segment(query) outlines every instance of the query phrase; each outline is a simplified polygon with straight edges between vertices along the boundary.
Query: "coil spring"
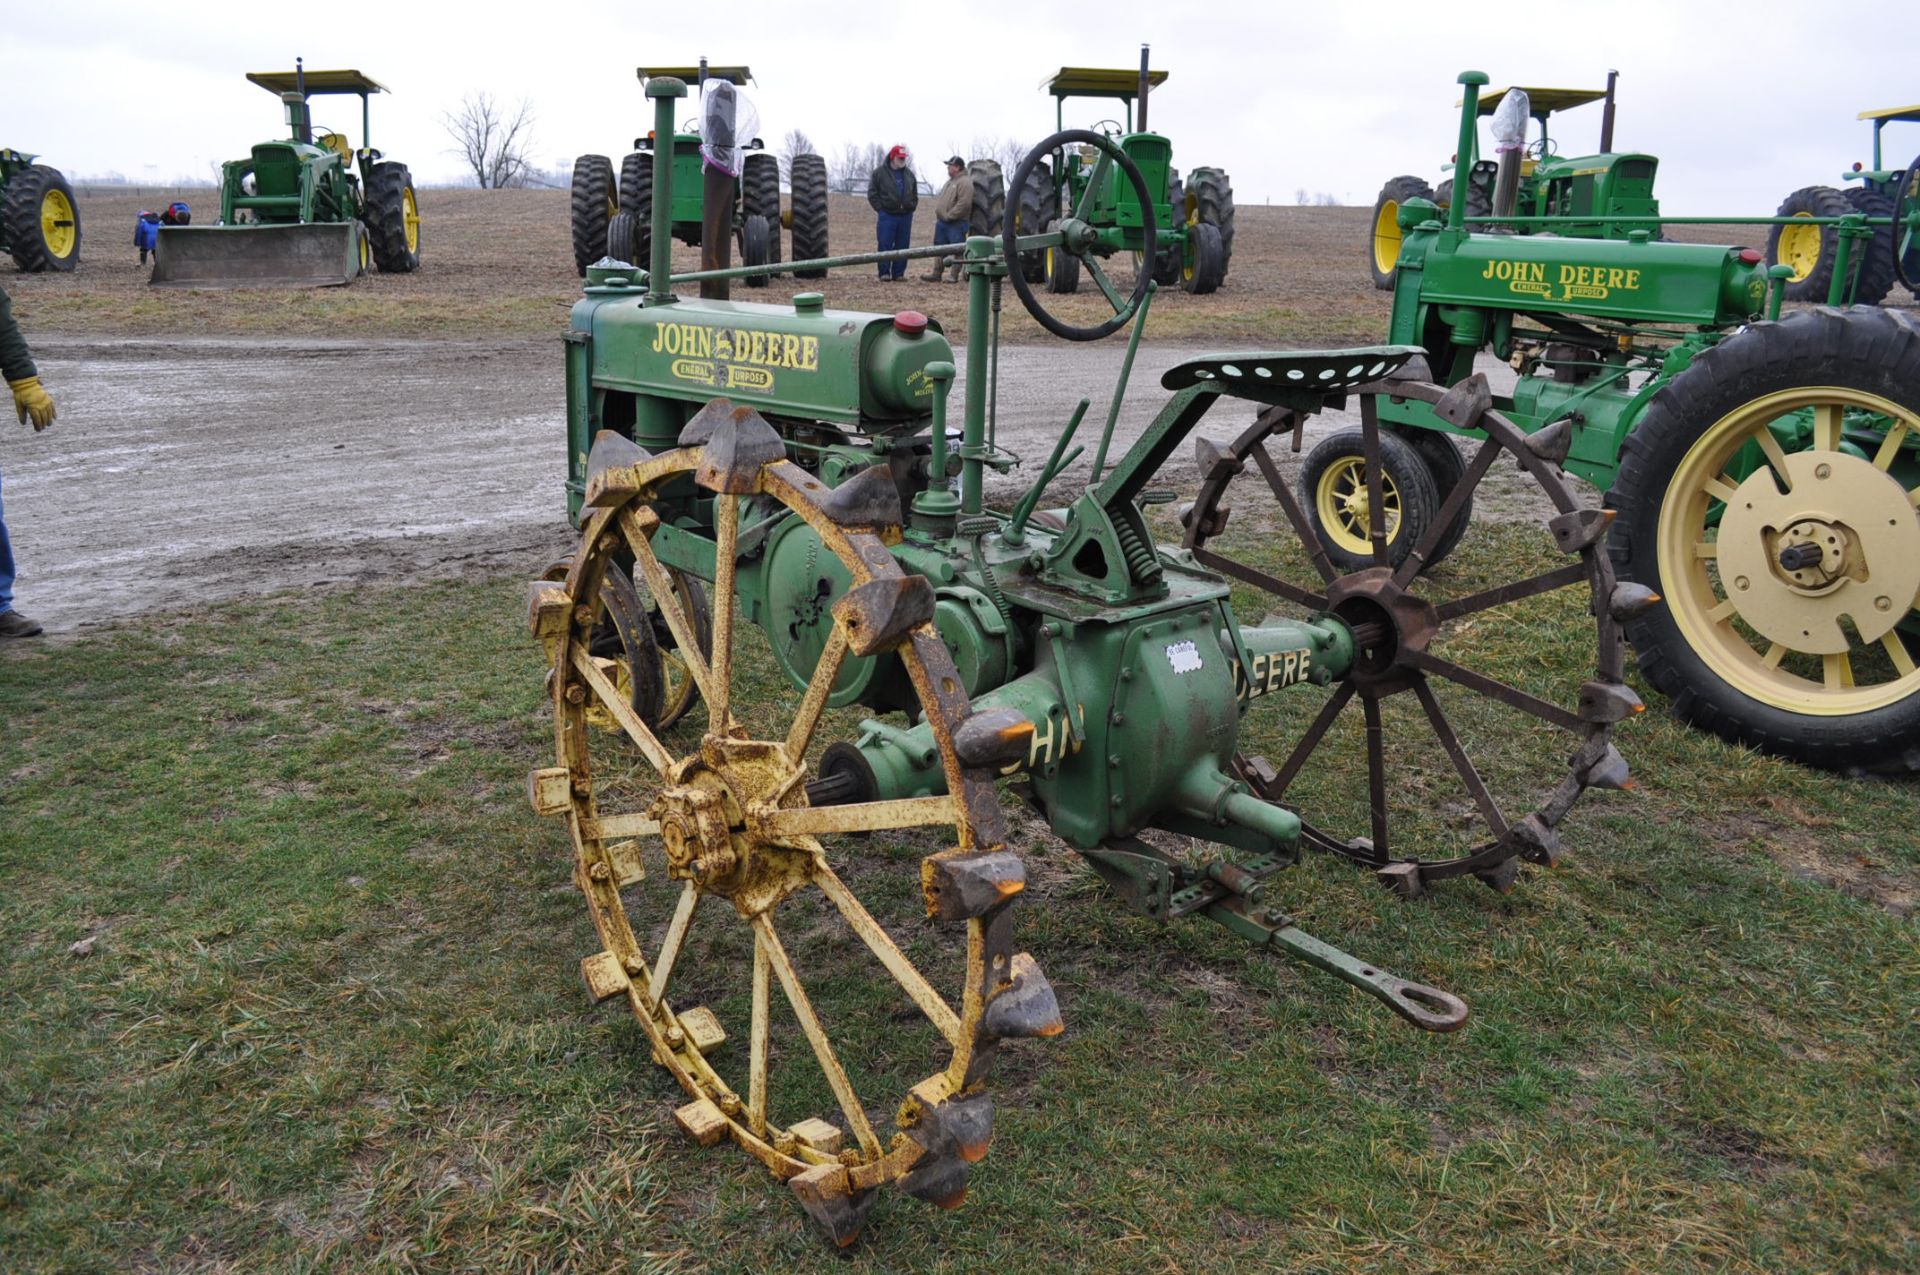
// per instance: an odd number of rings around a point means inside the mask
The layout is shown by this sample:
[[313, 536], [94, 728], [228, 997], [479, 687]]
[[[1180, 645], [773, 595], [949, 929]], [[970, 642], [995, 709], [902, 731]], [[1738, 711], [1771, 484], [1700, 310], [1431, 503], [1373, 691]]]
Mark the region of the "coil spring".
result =
[[1158, 581], [1163, 573], [1163, 568], [1151, 544], [1143, 539], [1130, 517], [1122, 516], [1111, 520], [1131, 577], [1136, 583], [1144, 585]]

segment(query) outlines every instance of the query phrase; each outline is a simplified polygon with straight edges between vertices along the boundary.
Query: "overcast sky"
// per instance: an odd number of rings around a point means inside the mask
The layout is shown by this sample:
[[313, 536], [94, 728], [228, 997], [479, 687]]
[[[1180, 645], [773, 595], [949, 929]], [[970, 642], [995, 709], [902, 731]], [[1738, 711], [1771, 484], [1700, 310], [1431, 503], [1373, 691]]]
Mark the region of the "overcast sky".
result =
[[[757, 77], [750, 89], [768, 143], [799, 127], [829, 156], [850, 141], [906, 142], [924, 175], [939, 176], [939, 159], [981, 137], [1035, 141], [1053, 129], [1053, 103], [1039, 85], [1063, 64], [1136, 67], [1142, 41], [1170, 79], [1154, 93], [1149, 124], [1172, 139], [1176, 167], [1224, 166], [1242, 203], [1292, 203], [1299, 188], [1368, 206], [1386, 177], [1409, 172], [1435, 179], [1454, 148], [1458, 71], [1482, 69], [1496, 85], [1603, 86], [1607, 69], [1621, 71], [1616, 146], [1660, 157], [1659, 194], [1667, 212], [1768, 214], [1795, 187], [1839, 183], [1841, 170], [1871, 157], [1863, 109], [1920, 103], [1920, 4], [1909, 0], [1557, 3], [1467, 5], [1376, 0], [1363, 4], [1082, 0], [1078, 3], [697, 3], [686, 0], [525, 4], [226, 4], [73, 1], [8, 6], [0, 144], [36, 152], [71, 175], [119, 172], [138, 182], [198, 174], [280, 131], [277, 103], [241, 77], [245, 71], [290, 69], [297, 54], [312, 68], [359, 68], [393, 90], [373, 102], [373, 141], [428, 183], [460, 172], [439, 118], [473, 89], [532, 102], [541, 164], [592, 151], [618, 158], [649, 125], [635, 70], [642, 63], [747, 62]], [[1571, 154], [1596, 146], [1600, 107], [1572, 111], [1558, 127]], [[1888, 166], [1904, 166], [1920, 148], [1920, 124], [1895, 124], [1885, 133]], [[341, 98], [315, 112], [360, 143], [357, 100]], [[1069, 126], [1107, 115], [1100, 102], [1069, 103]]]

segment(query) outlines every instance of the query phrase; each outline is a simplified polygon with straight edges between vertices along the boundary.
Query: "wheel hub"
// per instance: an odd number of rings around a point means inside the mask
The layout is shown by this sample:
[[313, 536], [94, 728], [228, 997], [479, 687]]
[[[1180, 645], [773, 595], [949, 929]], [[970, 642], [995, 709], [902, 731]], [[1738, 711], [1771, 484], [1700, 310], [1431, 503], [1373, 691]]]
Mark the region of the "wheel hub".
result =
[[1426, 650], [1440, 626], [1435, 607], [1393, 582], [1393, 570], [1377, 566], [1340, 578], [1328, 586], [1328, 610], [1352, 629], [1355, 649], [1351, 677], [1367, 693], [1384, 696], [1412, 685], [1416, 656]]
[[650, 809], [650, 814], [659, 824], [670, 877], [694, 881], [706, 888], [733, 872], [738, 863], [726, 811], [726, 789], [680, 784], [663, 790]]
[[1798, 452], [1783, 458], [1788, 491], [1781, 492], [1773, 469], [1763, 467], [1740, 484], [1726, 506], [1720, 524], [1717, 557], [1725, 595], [1743, 621], [1763, 637], [1797, 651], [1826, 655], [1845, 653], [1853, 643], [1840, 621], [1849, 620], [1863, 643], [1877, 642], [1909, 612], [1920, 589], [1920, 516], [1897, 481], [1869, 461], [1840, 451]]

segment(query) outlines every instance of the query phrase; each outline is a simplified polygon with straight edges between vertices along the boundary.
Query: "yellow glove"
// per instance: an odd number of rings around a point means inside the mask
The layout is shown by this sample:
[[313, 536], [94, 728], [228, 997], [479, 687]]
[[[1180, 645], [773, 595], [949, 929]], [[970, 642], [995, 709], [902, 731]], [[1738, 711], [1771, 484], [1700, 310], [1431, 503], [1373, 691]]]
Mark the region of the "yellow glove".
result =
[[30, 417], [36, 432], [43, 430], [55, 420], [55, 404], [38, 380], [37, 375], [7, 382], [13, 394], [14, 404], [19, 421], [24, 424]]

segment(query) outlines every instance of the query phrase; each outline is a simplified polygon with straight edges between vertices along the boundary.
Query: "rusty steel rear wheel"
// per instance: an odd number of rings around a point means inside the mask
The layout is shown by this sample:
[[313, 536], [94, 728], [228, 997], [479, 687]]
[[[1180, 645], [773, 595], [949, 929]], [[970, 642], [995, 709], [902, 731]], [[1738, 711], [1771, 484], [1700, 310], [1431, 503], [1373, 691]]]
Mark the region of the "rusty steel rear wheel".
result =
[[[1613, 725], [1642, 709], [1623, 679], [1622, 616], [1643, 612], [1654, 596], [1637, 585], [1618, 585], [1602, 545], [1611, 514], [1581, 507], [1558, 467], [1567, 430], [1545, 431], [1530, 438], [1489, 406], [1484, 382], [1477, 376], [1449, 393], [1429, 384], [1397, 381], [1361, 392], [1359, 446], [1365, 473], [1376, 477], [1388, 438], [1377, 421], [1377, 393], [1428, 402], [1477, 442], [1461, 476], [1411, 548], [1391, 545], [1377, 476], [1368, 502], [1367, 557], [1356, 571], [1338, 567], [1268, 445], [1293, 433], [1297, 419], [1288, 409], [1271, 408], [1223, 451], [1203, 439], [1197, 446], [1203, 483], [1187, 522], [1186, 546], [1198, 561], [1255, 590], [1273, 611], [1337, 616], [1354, 633], [1354, 661], [1277, 767], [1257, 755], [1236, 758], [1242, 777], [1262, 796], [1301, 810], [1305, 843], [1370, 867], [1393, 889], [1412, 896], [1436, 880], [1470, 873], [1502, 892], [1514, 885], [1520, 858], [1550, 866], [1560, 855], [1557, 825], [1588, 786], [1625, 787], [1628, 769], [1610, 739]], [[1555, 549], [1566, 561], [1490, 587], [1471, 589], [1432, 574], [1442, 544], [1496, 459], [1512, 458], [1553, 510], [1534, 555], [1544, 563]], [[1565, 614], [1591, 618], [1591, 641], [1576, 635], [1567, 658], [1592, 662], [1554, 687], [1525, 688], [1473, 666], [1525, 657], [1526, 624], [1494, 611], [1566, 590]], [[1322, 817], [1298, 782], [1331, 765], [1327, 754], [1309, 767], [1347, 708], [1357, 701], [1364, 720], [1355, 739], [1350, 725], [1342, 741], [1366, 756], [1365, 835], [1346, 835], [1315, 823]], [[1292, 562], [1273, 570], [1236, 559], [1237, 542], [1222, 539], [1237, 494], [1242, 523], [1279, 509], [1278, 529], [1290, 529], [1298, 544]], [[1439, 853], [1416, 853], [1395, 820], [1423, 821], [1422, 807], [1458, 807]], [[1522, 743], [1539, 773], [1515, 773], [1505, 756]], [[1449, 712], [1435, 688], [1445, 684], [1455, 707]], [[1497, 778], [1482, 771], [1498, 762]]]
[[[675, 1119], [702, 1146], [730, 1139], [791, 1185], [804, 1207], [838, 1245], [852, 1242], [885, 1184], [950, 1208], [962, 1201], [972, 1164], [985, 1154], [994, 1111], [984, 1081], [999, 1039], [1057, 1033], [1058, 1007], [1032, 959], [1011, 949], [1011, 904], [1025, 883], [1021, 859], [1007, 850], [990, 770], [963, 765], [955, 738], [972, 714], [947, 650], [930, 624], [932, 591], [923, 578], [904, 574], [887, 546], [898, 525], [850, 524], [822, 483], [783, 459], [779, 439], [760, 417], [719, 401], [697, 419], [679, 449], [654, 458], [617, 438], [592, 459], [583, 537], [564, 580], [531, 585], [530, 621], [548, 654], [558, 764], [529, 778], [535, 810], [565, 819], [600, 950], [581, 964], [592, 997], [627, 1003], [655, 1060], [689, 1096]], [[743, 627], [734, 602], [742, 505], [803, 519], [853, 578], [809, 687], [785, 714], [736, 684]], [[847, 660], [898, 657], [937, 745], [947, 794], [836, 806], [819, 769], [831, 692]], [[590, 643], [617, 560], [630, 558], [674, 633], [699, 702], [678, 732], [654, 731], [633, 712]], [[652, 544], [661, 524], [649, 502], [664, 484], [688, 474], [714, 495], [717, 547], [708, 658]], [[846, 854], [847, 834], [908, 832], [921, 852], [919, 894], [934, 925], [882, 927], [841, 874], [876, 853]], [[618, 737], [589, 728], [595, 711], [619, 723]], [[880, 883], [899, 880], [899, 860], [867, 873]], [[848, 1050], [849, 1041], [880, 1046], [865, 1058]], [[823, 951], [833, 959], [825, 971], [807, 966]]]

